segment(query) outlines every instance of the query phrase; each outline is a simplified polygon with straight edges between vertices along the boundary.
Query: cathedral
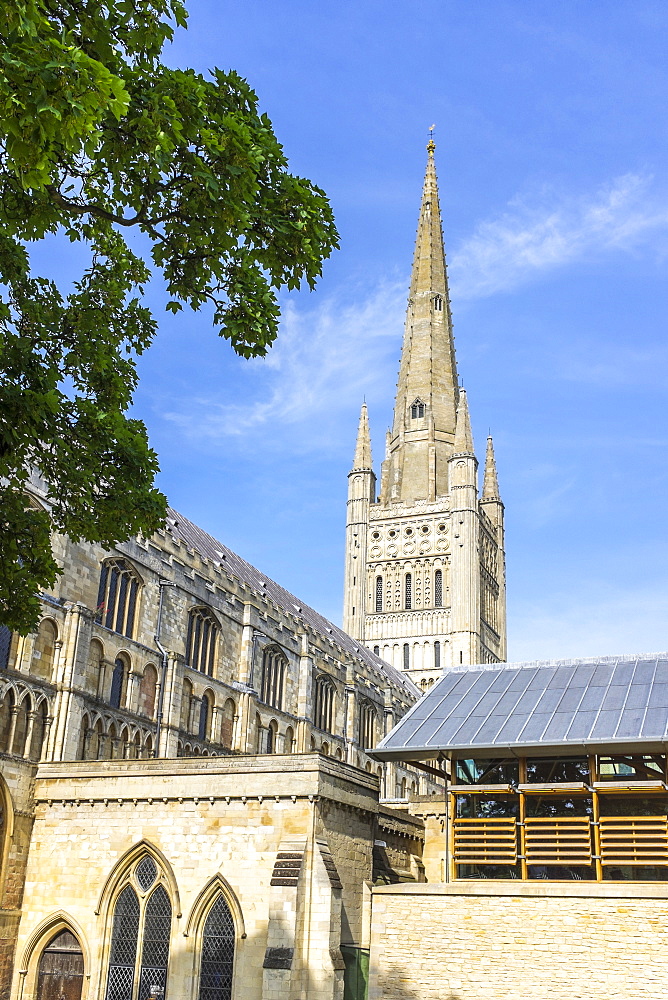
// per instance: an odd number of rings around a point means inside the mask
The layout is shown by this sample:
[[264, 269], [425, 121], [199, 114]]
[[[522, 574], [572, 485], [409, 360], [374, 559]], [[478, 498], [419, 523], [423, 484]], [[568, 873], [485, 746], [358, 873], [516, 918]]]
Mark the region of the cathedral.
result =
[[498, 662], [506, 659], [504, 528], [492, 440], [488, 437], [482, 493], [478, 496], [478, 463], [474, 449], [466, 394], [458, 380], [434, 154], [435, 144], [430, 141], [415, 247], [392, 428], [388, 431], [378, 496], [373, 468], [366, 404], [362, 406], [355, 455], [348, 488], [343, 625], [345, 631], [409, 676], [424, 690], [446, 669], [455, 665]]
[[[362, 407], [347, 503], [343, 630], [173, 509], [155, 536], [134, 538], [108, 551], [58, 535], [52, 542], [62, 573], [53, 592], [42, 594], [38, 631], [23, 638], [0, 626], [0, 1000], [481, 1000], [586, 1000], [655, 1000], [667, 996], [668, 860], [668, 655], [532, 664], [506, 664], [504, 528], [492, 441], [488, 438], [481, 493], [467, 402], [457, 374], [434, 158], [429, 142], [395, 405], [377, 494], [366, 405]], [[48, 487], [34, 478], [27, 503], [48, 510]]]

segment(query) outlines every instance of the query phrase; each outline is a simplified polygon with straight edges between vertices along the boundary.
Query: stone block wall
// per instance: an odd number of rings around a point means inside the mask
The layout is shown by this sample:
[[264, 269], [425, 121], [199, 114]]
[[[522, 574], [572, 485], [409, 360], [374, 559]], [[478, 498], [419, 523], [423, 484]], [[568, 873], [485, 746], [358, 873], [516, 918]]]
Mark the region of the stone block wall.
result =
[[534, 884], [488, 883], [390, 886], [373, 889], [369, 1000], [537, 1000], [657, 1000], [668, 996], [668, 887], [660, 883], [623, 885], [547, 883]]

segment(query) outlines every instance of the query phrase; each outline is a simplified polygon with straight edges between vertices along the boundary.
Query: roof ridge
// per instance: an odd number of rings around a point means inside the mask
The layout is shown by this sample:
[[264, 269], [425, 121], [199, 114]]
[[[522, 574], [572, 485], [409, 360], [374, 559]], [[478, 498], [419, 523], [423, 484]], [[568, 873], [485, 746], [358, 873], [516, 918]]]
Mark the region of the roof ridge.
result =
[[456, 665], [444, 668], [444, 674], [475, 672], [490, 670], [553, 667], [576, 665], [591, 665], [641, 660], [668, 659], [668, 651], [658, 651], [660, 652], [617, 654], [600, 656], [546, 660], [516, 661], [504, 661], [493, 663], [462, 665]]

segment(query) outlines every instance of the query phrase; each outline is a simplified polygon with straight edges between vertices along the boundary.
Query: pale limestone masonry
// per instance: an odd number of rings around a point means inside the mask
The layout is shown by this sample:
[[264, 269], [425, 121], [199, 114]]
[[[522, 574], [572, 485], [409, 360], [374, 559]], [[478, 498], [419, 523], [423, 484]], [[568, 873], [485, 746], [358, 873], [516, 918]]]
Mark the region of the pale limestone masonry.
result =
[[[37, 996], [37, 967], [43, 946], [62, 925], [72, 929], [81, 943], [85, 962], [84, 999], [104, 997], [113, 905], [127, 867], [143, 852], [151, 855], [162, 872], [173, 907], [167, 994], [175, 1000], [194, 1000], [198, 994], [198, 946], [203, 915], [212, 892], [223, 892], [236, 922], [233, 998], [288, 1000], [342, 997], [343, 965], [340, 946], [359, 945], [363, 938], [363, 886], [373, 878], [373, 843], [383, 837], [400, 870], [410, 870], [414, 851], [420, 850], [420, 821], [379, 809], [376, 777], [318, 754], [309, 755], [200, 758], [174, 760], [53, 763], [40, 765], [35, 785], [35, 820], [26, 876], [24, 909], [17, 946], [13, 997], [30, 1000]], [[295, 879], [280, 878], [279, 854], [294, 856]], [[289, 958], [284, 963], [271, 961], [277, 955]]]
[[343, 629], [399, 669], [405, 670], [424, 691], [451, 665], [503, 661], [506, 655], [504, 524], [492, 440], [488, 438], [482, 494], [478, 497], [478, 465], [473, 446], [466, 396], [458, 381], [433, 146], [430, 141], [413, 264], [392, 430], [388, 434], [379, 495], [377, 499], [366, 404], [362, 407], [354, 460], [348, 486]]
[[[316, 995], [338, 997], [342, 979], [340, 946], [362, 947], [361, 909], [367, 883], [375, 870], [386, 877], [421, 877], [422, 823], [418, 820], [376, 835], [379, 793], [392, 800], [436, 788], [430, 778], [410, 767], [380, 764], [367, 753], [420, 696], [413, 682], [182, 516], [171, 510], [166, 527], [150, 538], [136, 537], [110, 551], [57, 536], [54, 552], [64, 570], [53, 593], [42, 595], [42, 615], [37, 632], [24, 638], [0, 630], [0, 846], [0, 1000], [9, 998], [12, 969], [24, 962], [12, 996], [33, 997], [35, 965], [60, 926], [79, 938], [90, 897], [76, 905], [88, 871], [96, 883], [140, 835], [158, 846], [174, 827], [193, 829], [193, 843], [170, 844], [170, 869], [198, 867], [214, 864], [206, 846], [211, 833], [195, 800], [214, 795], [216, 829], [231, 830], [226, 865], [260, 874], [255, 845], [262, 830], [268, 833], [262, 856], [271, 869], [283, 842], [302, 838], [308, 871], [322, 873], [317, 857], [340, 856], [343, 896], [315, 896], [314, 877], [288, 899], [278, 885], [263, 890], [263, 941], [285, 937], [301, 963], [299, 973], [269, 965], [246, 996], [298, 996], [313, 968], [326, 969]], [[327, 826], [320, 854], [313, 854], [313, 808], [295, 784], [314, 751], [333, 763], [344, 793], [319, 799], [316, 822]], [[91, 942], [84, 996], [104, 997], [105, 988], [89, 985], [105, 974], [109, 958]], [[34, 830], [34, 796], [57, 773], [60, 798], [79, 805], [46, 807], [42, 794]], [[205, 660], [197, 660], [190, 637], [205, 619], [214, 637]], [[364, 811], [334, 809], [330, 801], [354, 800], [356, 788], [373, 803]], [[122, 850], [109, 841], [114, 823], [119, 832], [132, 814], [131, 837]], [[322, 928], [327, 922], [327, 963], [316, 949], [326, 947], [312, 935], [316, 911]], [[109, 790], [81, 803], [82, 775], [97, 788], [108, 781]], [[31, 483], [32, 503], [49, 505], [44, 483]], [[231, 798], [222, 821], [219, 793], [222, 786]], [[129, 809], [123, 794], [131, 773], [134, 803]], [[388, 853], [374, 855], [374, 838], [388, 842]], [[237, 929], [249, 916], [237, 900]], [[24, 952], [14, 954], [20, 920]], [[34, 872], [24, 893], [27, 860]], [[114, 565], [120, 576], [104, 590]], [[241, 797], [254, 797], [256, 804], [240, 807]], [[185, 974], [175, 957], [176, 983]], [[261, 790], [256, 775], [266, 772]]]
[[668, 901], [663, 884], [610, 885], [586, 883], [573, 884], [484, 883], [441, 885], [398, 885], [374, 888], [372, 895], [372, 919], [369, 1000], [572, 1000], [664, 1000], [668, 995]]

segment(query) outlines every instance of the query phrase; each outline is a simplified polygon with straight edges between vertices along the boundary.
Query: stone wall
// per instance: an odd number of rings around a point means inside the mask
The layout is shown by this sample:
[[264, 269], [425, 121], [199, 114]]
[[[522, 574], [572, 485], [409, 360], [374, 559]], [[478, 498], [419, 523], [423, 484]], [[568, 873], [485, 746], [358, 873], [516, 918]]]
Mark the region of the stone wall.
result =
[[[363, 939], [363, 893], [372, 876], [372, 850], [378, 822], [378, 782], [375, 776], [316, 754], [160, 760], [108, 761], [41, 764], [35, 780], [35, 815], [17, 949], [13, 995], [33, 1000], [40, 953], [61, 926], [70, 927], [81, 942], [86, 968], [85, 1000], [104, 996], [113, 905], [124, 871], [147, 849], [163, 873], [173, 910], [168, 993], [181, 1000], [197, 996], [199, 943], [206, 897], [220, 884], [232, 910], [236, 925], [235, 997], [299, 1000], [303, 997], [340, 1000], [343, 983], [342, 943], [360, 947]], [[409, 818], [413, 850], [420, 850], [417, 822]], [[398, 828], [407, 822], [398, 816]]]
[[668, 887], [662, 884], [540, 884], [479, 883], [471, 884], [383, 886], [372, 891], [371, 962], [369, 1000], [548, 1000], [655, 1000], [668, 996]]

